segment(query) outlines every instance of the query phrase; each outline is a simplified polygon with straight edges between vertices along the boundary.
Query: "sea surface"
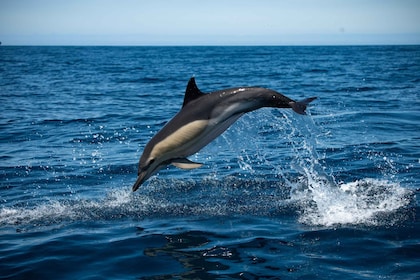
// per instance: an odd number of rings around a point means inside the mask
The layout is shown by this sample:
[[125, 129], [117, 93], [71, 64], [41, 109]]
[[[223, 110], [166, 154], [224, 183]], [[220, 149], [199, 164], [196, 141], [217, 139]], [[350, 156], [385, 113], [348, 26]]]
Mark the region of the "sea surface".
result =
[[[420, 46], [260, 47], [23, 47], [1, 46], [0, 55], [0, 279], [420, 279], [420, 229], [419, 218], [420, 170]], [[258, 86], [274, 89], [296, 100], [317, 96], [304, 117], [288, 109], [264, 108], [245, 115], [222, 135], [189, 159], [205, 164], [201, 168], [187, 171], [169, 167], [162, 170], [133, 193], [131, 188], [137, 177], [137, 164], [146, 143], [181, 107], [187, 82], [193, 75], [201, 91], [208, 92], [231, 87]]]

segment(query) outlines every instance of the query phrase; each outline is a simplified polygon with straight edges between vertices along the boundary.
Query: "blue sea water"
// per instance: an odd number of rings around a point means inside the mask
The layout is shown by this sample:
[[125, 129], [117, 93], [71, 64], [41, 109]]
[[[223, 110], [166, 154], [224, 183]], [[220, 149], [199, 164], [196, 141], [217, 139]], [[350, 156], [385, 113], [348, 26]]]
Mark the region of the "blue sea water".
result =
[[[302, 47], [9, 47], [0, 47], [0, 235], [0, 279], [333, 279], [414, 279], [420, 277], [420, 230], [419, 219], [420, 159], [420, 46]], [[274, 89], [294, 99], [317, 96], [304, 117], [285, 109], [262, 109], [245, 115], [226, 132], [190, 159], [204, 163], [203, 168], [187, 171], [169, 167], [150, 179], [134, 194], [130, 189], [136, 178], [138, 160], [146, 143], [181, 107], [187, 80], [194, 75], [200, 89], [205, 92], [236, 86], [260, 86]]]

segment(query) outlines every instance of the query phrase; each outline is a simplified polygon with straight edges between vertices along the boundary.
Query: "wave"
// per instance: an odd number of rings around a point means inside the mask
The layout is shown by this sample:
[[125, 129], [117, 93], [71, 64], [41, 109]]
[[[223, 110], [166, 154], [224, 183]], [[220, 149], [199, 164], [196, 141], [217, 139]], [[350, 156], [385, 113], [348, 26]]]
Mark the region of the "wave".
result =
[[412, 200], [412, 192], [400, 186], [400, 184], [378, 179], [365, 178], [353, 182], [340, 184], [336, 187], [325, 185], [320, 185], [319, 182], [311, 182], [308, 188], [302, 191], [295, 192], [293, 198], [299, 202], [301, 211], [299, 222], [306, 224], [323, 226], [352, 225], [366, 225], [371, 226], [392, 225], [406, 219], [403, 217], [394, 215], [397, 210], [401, 210], [408, 206]]
[[[144, 219], [158, 217], [183, 216], [183, 217], [252, 215], [285, 218], [295, 217], [300, 223], [313, 226], [364, 225], [374, 226], [381, 225], [392, 225], [407, 218], [408, 214], [404, 211], [410, 207], [413, 193], [396, 182], [381, 177], [371, 178], [357, 178], [347, 182], [336, 183], [333, 175], [326, 174], [326, 169], [315, 149], [317, 141], [312, 135], [317, 135], [315, 124], [306, 118], [291, 117], [286, 113], [279, 122], [274, 121], [271, 129], [288, 131], [289, 147], [294, 157], [290, 163], [296, 175], [285, 175], [293, 174], [270, 163], [270, 154], [259, 155], [259, 162], [267, 162], [271, 170], [278, 172], [272, 176], [267, 176], [266, 169], [254, 165], [252, 161], [242, 160], [238, 163], [241, 169], [246, 170], [248, 177], [244, 179], [239, 176], [223, 176], [215, 174], [200, 180], [190, 180], [180, 179], [164, 180], [155, 177], [149, 180], [149, 184], [137, 193], [132, 193], [128, 186], [109, 190], [104, 197], [89, 196], [89, 194], [75, 192], [71, 198], [62, 196], [52, 196], [47, 200], [37, 200], [35, 205], [22, 203], [17, 205], [0, 206], [0, 225], [17, 225], [22, 226], [55, 224], [64, 222], [127, 219]], [[241, 124], [231, 132], [244, 131], [248, 133], [255, 133], [241, 127]], [[278, 118], [266, 110], [263, 119]], [[227, 146], [235, 147], [236, 142], [227, 136]], [[253, 142], [250, 151], [258, 150], [258, 143]], [[243, 158], [252, 158], [256, 155], [245, 154]], [[250, 120], [257, 120], [259, 115]], [[242, 125], [246, 127], [246, 121]]]
[[[140, 192], [134, 193], [127, 187], [120, 189], [110, 190], [105, 197], [97, 199], [90, 199], [77, 196], [71, 199], [50, 199], [31, 207], [24, 204], [0, 208], [0, 225], [27, 225], [36, 224], [43, 225], [69, 221], [110, 220], [127, 218], [136, 219], [175, 216], [195, 216], [199, 215], [212, 216], [219, 216], [235, 214], [246, 214], [251, 213], [263, 215], [272, 209], [273, 204], [277, 204], [288, 195], [286, 191], [275, 183], [261, 180], [239, 180], [232, 178], [227, 178], [223, 181], [205, 180], [199, 182], [179, 180], [160, 180], [155, 178], [151, 180], [150, 184]], [[263, 204], [262, 201], [268, 202]]]
[[315, 180], [301, 177], [299, 182], [293, 183], [293, 187], [262, 179], [242, 180], [228, 177], [223, 180], [209, 179], [197, 182], [193, 181], [151, 179], [151, 183], [141, 193], [132, 193], [128, 187], [117, 190], [110, 190], [104, 198], [92, 199], [78, 197], [71, 199], [52, 199], [41, 202], [34, 206], [20, 205], [0, 208], [0, 225], [19, 226], [43, 226], [67, 222], [94, 221], [104, 221], [126, 219], [143, 219], [165, 217], [181, 217], [260, 216], [279, 218], [288, 218], [296, 216], [300, 223], [314, 226], [363, 225], [373, 226], [392, 225], [406, 218], [407, 213], [395, 217], [396, 210], [405, 209], [412, 200], [412, 193], [398, 184], [382, 180], [368, 178], [349, 183], [343, 183], [335, 187], [321, 180]]

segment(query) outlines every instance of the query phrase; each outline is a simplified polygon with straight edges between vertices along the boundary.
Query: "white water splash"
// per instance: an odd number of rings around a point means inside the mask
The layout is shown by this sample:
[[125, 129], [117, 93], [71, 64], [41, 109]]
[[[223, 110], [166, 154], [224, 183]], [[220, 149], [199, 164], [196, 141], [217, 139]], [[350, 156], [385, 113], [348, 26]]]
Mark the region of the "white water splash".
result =
[[311, 183], [306, 191], [299, 191], [294, 193], [293, 198], [302, 202], [302, 212], [298, 221], [305, 224], [327, 226], [355, 224], [376, 225], [391, 225], [394, 221], [381, 219], [381, 214], [389, 214], [409, 204], [408, 191], [398, 184], [384, 180], [366, 178], [350, 183], [345, 183], [335, 186]]
[[295, 140], [292, 145], [296, 155], [294, 166], [297, 171], [302, 174], [300, 184], [295, 185], [290, 198], [300, 202], [301, 208], [301, 215], [298, 221], [305, 224], [325, 226], [357, 224], [374, 225], [388, 225], [394, 222], [390, 220], [385, 221], [378, 217], [382, 214], [390, 214], [406, 206], [410, 203], [410, 191], [404, 188], [397, 182], [393, 182], [383, 179], [362, 178], [353, 182], [345, 183], [336, 183], [333, 175], [326, 174], [325, 169], [320, 162], [321, 158], [316, 151], [316, 139], [313, 132], [318, 130], [312, 120], [303, 122], [294, 118], [287, 118], [292, 129], [291, 137], [298, 137], [302, 139], [298, 144]]
[[[262, 178], [261, 184], [256, 180], [251, 180], [245, 185], [238, 181], [226, 179], [230, 177], [222, 176], [223, 180], [216, 180], [221, 175], [211, 175], [201, 183], [194, 180], [188, 181], [184, 179], [165, 181], [161, 179], [151, 179], [147, 191], [134, 194], [126, 187], [110, 190], [105, 197], [90, 199], [86, 198], [47, 200], [34, 206], [0, 206], [0, 225], [14, 225], [18, 226], [59, 224], [63, 222], [119, 219], [123, 218], [134, 219], [148, 217], [178, 215], [208, 215], [212, 216], [237, 214], [270, 215], [278, 208], [287, 205], [300, 209], [299, 223], [326, 226], [363, 224], [368, 225], [389, 225], [394, 222], [385, 219], [410, 203], [409, 191], [393, 180], [362, 178], [356, 181], [347, 183], [335, 183], [334, 176], [326, 174], [326, 168], [316, 150], [317, 140], [317, 128], [310, 118], [285, 115], [280, 119], [266, 110], [261, 113], [266, 115], [260, 118], [258, 114], [250, 123], [258, 123], [258, 119], [274, 119], [270, 124], [269, 130], [280, 131], [279, 138], [289, 134], [289, 140], [280, 142], [287, 146], [282, 150], [292, 149], [293, 161], [293, 170], [288, 166], [278, 166], [276, 158], [278, 150], [272, 142], [272, 154], [258, 152], [260, 143], [256, 141], [247, 141], [244, 149], [234, 141], [227, 143], [234, 151], [230, 156], [239, 154], [238, 163], [241, 170], [255, 178], [261, 174], [265, 175], [269, 169], [278, 175], [279, 182], [278, 186]], [[242, 135], [239, 139], [248, 139], [245, 135], [251, 133], [245, 129], [247, 121], [236, 127]], [[276, 189], [293, 189], [289, 197]], [[300, 173], [299, 179], [287, 176], [292, 171]], [[259, 130], [255, 129], [253, 136], [258, 137]], [[252, 156], [245, 151], [252, 151]]]
[[117, 191], [111, 191], [105, 199], [99, 200], [78, 199], [76, 200], [49, 200], [32, 207], [4, 207], [0, 208], [0, 225], [41, 225], [54, 224], [63, 221], [90, 220], [103, 217], [107, 217], [108, 218], [121, 212], [121, 208], [132, 203], [132, 196], [130, 190], [119, 190]]

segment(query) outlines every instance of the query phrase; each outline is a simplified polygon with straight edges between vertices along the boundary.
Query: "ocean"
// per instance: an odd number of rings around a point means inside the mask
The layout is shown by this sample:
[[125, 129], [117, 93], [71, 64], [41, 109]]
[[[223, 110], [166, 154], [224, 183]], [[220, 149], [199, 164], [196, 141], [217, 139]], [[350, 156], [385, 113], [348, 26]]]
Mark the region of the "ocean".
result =
[[[0, 179], [0, 279], [380, 279], [420, 279], [420, 230], [419, 217], [420, 169], [420, 46], [214, 47], [57, 47], [1, 46], [0, 51]], [[172, 167], [164, 168], [133, 193], [131, 188], [136, 179], [138, 161], [146, 142], [181, 109], [186, 85], [192, 75], [203, 92], [242, 86], [259, 86], [274, 89], [295, 100], [316, 96], [303, 117], [288, 109], [264, 108], [244, 115], [223, 134], [189, 159], [205, 164], [200, 168], [186, 171]]]

